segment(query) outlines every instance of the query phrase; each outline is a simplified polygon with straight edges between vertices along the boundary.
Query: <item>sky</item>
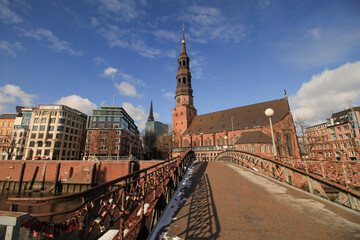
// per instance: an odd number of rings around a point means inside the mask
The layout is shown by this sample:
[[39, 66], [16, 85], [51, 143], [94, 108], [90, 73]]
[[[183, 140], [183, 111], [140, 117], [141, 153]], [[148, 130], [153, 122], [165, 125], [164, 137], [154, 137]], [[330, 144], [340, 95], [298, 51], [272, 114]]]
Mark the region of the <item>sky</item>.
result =
[[323, 122], [335, 112], [360, 104], [360, 0], [320, 0], [314, 1], [276, 0], [193, 0], [189, 1], [157, 0], [38, 0], [34, 1], [18, 0], [0, 0], [0, 113], [15, 113], [15, 105], [34, 107], [39, 104], [64, 104], [91, 115], [93, 110], [104, 106], [123, 106], [142, 131], [149, 113], [151, 99], [153, 103], [155, 120], [171, 124], [171, 109], [175, 107], [175, 98], [177, 66], [177, 59], [180, 54], [182, 31], [184, 24], [187, 52], [190, 58], [190, 67], [195, 108], [199, 111], [197, 115], [283, 98], [285, 88], [294, 118], [303, 120], [307, 125]]

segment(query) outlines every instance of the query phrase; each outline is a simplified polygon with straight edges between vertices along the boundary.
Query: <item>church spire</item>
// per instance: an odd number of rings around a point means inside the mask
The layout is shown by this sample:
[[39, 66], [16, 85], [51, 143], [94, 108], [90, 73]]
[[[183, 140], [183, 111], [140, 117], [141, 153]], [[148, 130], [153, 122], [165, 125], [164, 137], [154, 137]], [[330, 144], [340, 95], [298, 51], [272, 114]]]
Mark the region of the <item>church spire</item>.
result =
[[151, 99], [151, 103], [149, 116], [147, 122], [154, 121], [153, 112], [153, 106], [152, 101]]
[[184, 24], [183, 26], [183, 30], [182, 39], [182, 43], [181, 56], [183, 54], [187, 55], [186, 52], [185, 38], [184, 29]]

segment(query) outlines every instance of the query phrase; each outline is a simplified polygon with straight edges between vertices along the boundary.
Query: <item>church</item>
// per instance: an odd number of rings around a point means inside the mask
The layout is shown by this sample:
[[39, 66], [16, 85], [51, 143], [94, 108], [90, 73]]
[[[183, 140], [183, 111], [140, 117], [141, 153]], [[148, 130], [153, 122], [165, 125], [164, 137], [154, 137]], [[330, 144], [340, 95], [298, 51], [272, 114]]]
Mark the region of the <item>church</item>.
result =
[[[286, 93], [284, 98], [220, 111], [201, 115], [197, 115], [197, 111], [194, 106], [193, 95], [193, 90], [191, 84], [190, 59], [186, 52], [185, 35], [183, 30], [181, 52], [178, 58], [178, 70], [176, 78], [175, 108], [172, 109], [172, 124], [176, 143], [179, 147], [174, 150], [174, 154], [191, 149], [195, 152], [197, 159], [203, 159], [212, 160], [221, 152], [227, 150], [238, 150], [268, 157], [278, 156], [278, 158], [287, 157], [291, 157], [300, 158], [300, 152], [295, 128]], [[275, 147], [274, 149], [269, 118], [265, 114], [265, 110], [269, 108], [273, 109], [274, 114], [271, 118], [274, 135]]]

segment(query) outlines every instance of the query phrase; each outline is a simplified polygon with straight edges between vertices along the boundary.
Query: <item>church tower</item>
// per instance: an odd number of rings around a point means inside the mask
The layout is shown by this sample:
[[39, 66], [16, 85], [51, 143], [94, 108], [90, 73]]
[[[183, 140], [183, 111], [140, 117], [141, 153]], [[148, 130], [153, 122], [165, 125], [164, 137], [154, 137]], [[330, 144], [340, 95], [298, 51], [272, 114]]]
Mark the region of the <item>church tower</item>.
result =
[[177, 85], [175, 98], [176, 104], [174, 109], [172, 109], [172, 121], [173, 129], [176, 134], [177, 141], [179, 139], [180, 135], [187, 129], [191, 122], [193, 118], [197, 115], [197, 111], [194, 107], [193, 102], [193, 91], [191, 85], [191, 74], [189, 64], [190, 60], [186, 52], [185, 38], [184, 29], [183, 30], [182, 41], [181, 52], [178, 58], [178, 70], [176, 78]]

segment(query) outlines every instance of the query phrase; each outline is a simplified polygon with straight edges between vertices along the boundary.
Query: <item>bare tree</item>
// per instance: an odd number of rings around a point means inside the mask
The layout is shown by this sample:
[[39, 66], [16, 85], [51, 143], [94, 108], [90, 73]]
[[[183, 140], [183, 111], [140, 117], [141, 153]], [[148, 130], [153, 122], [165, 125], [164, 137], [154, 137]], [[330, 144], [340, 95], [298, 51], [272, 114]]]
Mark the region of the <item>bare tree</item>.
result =
[[3, 139], [2, 149], [7, 155], [7, 160], [10, 160], [12, 157], [16, 148], [16, 140], [15, 136], [12, 135], [8, 135], [4, 138]]
[[127, 133], [127, 140], [129, 148], [129, 159], [130, 159], [133, 152], [135, 151], [138, 158], [139, 153], [140, 143], [139, 133], [135, 134]]
[[113, 154], [114, 152], [115, 154], [115, 143], [116, 135], [116, 131], [112, 130], [108, 130], [107, 133], [105, 140], [105, 145], [107, 153], [108, 158], [111, 158]]
[[143, 142], [145, 159], [151, 159], [155, 157], [157, 149], [156, 148], [156, 139], [157, 137], [155, 133], [150, 131], [145, 131], [145, 133], [143, 136]]
[[176, 147], [175, 142], [175, 132], [173, 131], [170, 133], [157, 138], [156, 141], [155, 145], [158, 150], [160, 150], [169, 160], [172, 156], [172, 152], [175, 147]]

